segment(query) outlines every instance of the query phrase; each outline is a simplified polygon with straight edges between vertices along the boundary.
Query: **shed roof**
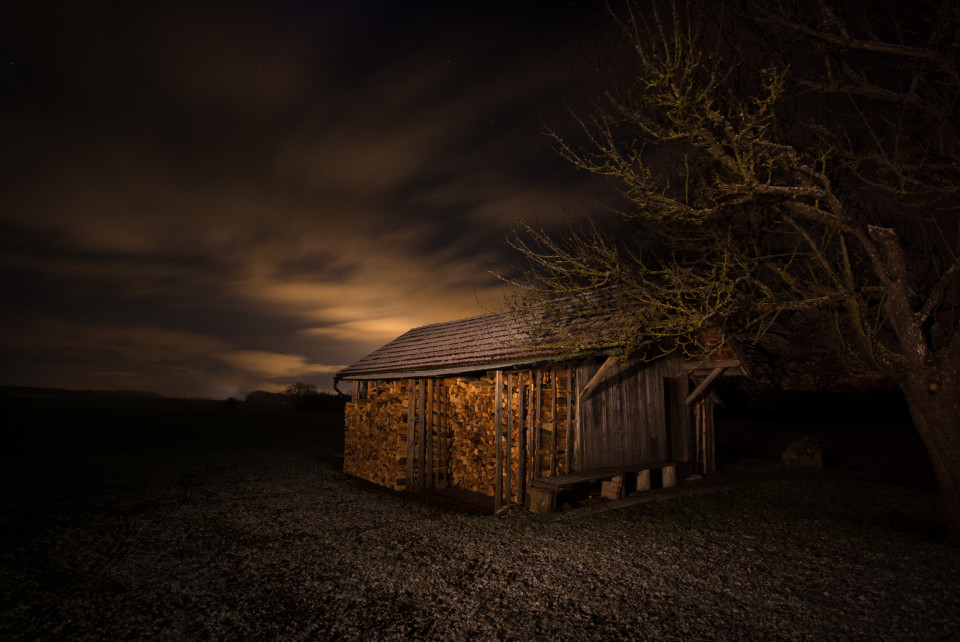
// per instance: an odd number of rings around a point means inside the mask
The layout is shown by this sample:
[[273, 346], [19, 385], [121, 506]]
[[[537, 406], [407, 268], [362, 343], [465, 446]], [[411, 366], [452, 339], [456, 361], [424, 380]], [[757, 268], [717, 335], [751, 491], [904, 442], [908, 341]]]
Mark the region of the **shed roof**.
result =
[[561, 355], [562, 349], [547, 347], [531, 347], [530, 335], [525, 331], [521, 320], [509, 312], [498, 312], [452, 321], [428, 325], [412, 329], [338, 373], [336, 379], [385, 379], [443, 375], [492, 369], [548, 361]]
[[[522, 366], [530, 366], [559, 361], [571, 357], [570, 348], [564, 347], [560, 336], [534, 336], [529, 332], [530, 320], [508, 310], [414, 328], [336, 374], [335, 380], [394, 379], [441, 376]], [[746, 374], [746, 366], [734, 344], [723, 339], [724, 349], [701, 360], [688, 360], [691, 369], [713, 368], [722, 365], [739, 374]], [[594, 327], [601, 329], [612, 324], [613, 315], [608, 313], [585, 319], [571, 318], [569, 324], [577, 324], [580, 329]], [[615, 349], [576, 351], [577, 358], [615, 354]]]

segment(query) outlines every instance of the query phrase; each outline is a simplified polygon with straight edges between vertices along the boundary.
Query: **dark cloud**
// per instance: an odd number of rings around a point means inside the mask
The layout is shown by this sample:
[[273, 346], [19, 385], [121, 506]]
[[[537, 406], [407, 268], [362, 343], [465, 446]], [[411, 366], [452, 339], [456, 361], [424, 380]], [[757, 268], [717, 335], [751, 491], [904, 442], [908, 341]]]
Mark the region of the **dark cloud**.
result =
[[541, 123], [564, 119], [564, 100], [579, 100], [572, 76], [585, 70], [577, 39], [592, 39], [600, 3], [418, 3], [350, 2], [195, 5], [79, 2], [62, 6], [36, 2], [14, 7], [1, 35], [5, 42], [0, 131], [4, 147], [0, 223], [5, 314], [0, 320], [0, 382], [32, 385], [150, 389], [169, 394], [225, 396], [306, 379], [328, 388], [332, 372], [413, 326], [475, 314], [502, 302], [503, 288], [484, 268], [510, 260], [503, 243], [518, 217], [554, 224], [598, 209], [593, 198], [610, 196], [604, 186], [573, 171], [552, 152]]

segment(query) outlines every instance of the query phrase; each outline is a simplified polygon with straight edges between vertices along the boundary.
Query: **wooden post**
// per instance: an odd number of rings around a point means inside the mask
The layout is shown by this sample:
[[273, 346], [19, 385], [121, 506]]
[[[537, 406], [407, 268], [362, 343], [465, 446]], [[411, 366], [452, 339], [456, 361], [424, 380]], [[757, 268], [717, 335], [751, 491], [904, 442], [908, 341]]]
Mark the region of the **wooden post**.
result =
[[534, 513], [549, 513], [555, 508], [556, 498], [556, 491], [534, 487], [530, 487], [527, 492], [527, 505], [530, 511]]
[[540, 453], [542, 442], [542, 430], [543, 426], [542, 407], [542, 390], [543, 370], [538, 370], [536, 376], [536, 400], [534, 450], [534, 456], [533, 479], [538, 479], [541, 475], [542, 457]]
[[704, 474], [710, 474], [716, 470], [715, 449], [715, 428], [713, 410], [713, 403], [709, 398], [705, 398], [702, 403], [703, 407], [702, 411], [704, 419], [705, 429], [705, 467]]
[[676, 468], [672, 465], [662, 467], [662, 487], [667, 488], [676, 487]]
[[416, 471], [417, 482], [416, 487], [417, 490], [423, 490], [424, 486], [426, 445], [425, 441], [426, 423], [426, 396], [427, 380], [422, 378], [419, 382], [417, 435], [418, 439]]
[[524, 501], [525, 491], [525, 477], [526, 469], [525, 465], [526, 453], [526, 432], [525, 428], [526, 418], [525, 411], [523, 373], [518, 373], [518, 384], [517, 388], [518, 396], [518, 438], [517, 443], [518, 467], [517, 492], [518, 501]]
[[508, 503], [512, 503], [512, 463], [513, 459], [512, 454], [512, 428], [513, 424], [512, 403], [512, 387], [513, 375], [508, 373], [507, 378], [506, 426], [506, 467], [506, 497]]
[[424, 488], [433, 488], [434, 448], [433, 449], [434, 424], [434, 390], [435, 382], [433, 378], [426, 379], [427, 398], [424, 415], [425, 417], [424, 427], [425, 443], [425, 455]]
[[436, 431], [436, 438], [437, 444], [435, 481], [434, 485], [439, 488], [445, 486], [445, 457], [446, 449], [444, 387], [442, 378], [437, 380], [436, 402], [437, 406]]
[[405, 489], [409, 491], [413, 490], [415, 474], [414, 466], [415, 452], [415, 419], [416, 415], [415, 398], [415, 379], [407, 379], [408, 397], [408, 420], [407, 433], [406, 456], [406, 478]]
[[583, 456], [581, 438], [582, 412], [582, 401], [579, 389], [576, 389], [575, 410], [574, 433], [574, 442], [573, 451], [575, 460], [574, 469], [583, 468]]
[[529, 371], [529, 388], [527, 394], [527, 438], [526, 442], [527, 458], [527, 476], [524, 488], [528, 486], [530, 482], [535, 476], [534, 462], [536, 457], [535, 452], [536, 413], [535, 394], [535, 371]]
[[450, 486], [450, 464], [452, 440], [451, 439], [449, 413], [450, 409], [449, 400], [449, 389], [445, 387], [442, 399], [442, 421], [441, 425], [443, 433], [443, 456], [442, 460], [443, 468], [443, 472], [442, 477], [443, 487]]
[[617, 475], [608, 480], [603, 481], [601, 487], [601, 497], [605, 499], [609, 499], [613, 500], [622, 498], [624, 494], [624, 476], [622, 475]]
[[496, 370], [495, 385], [494, 429], [495, 435], [496, 457], [494, 497], [495, 499], [495, 512], [499, 511], [503, 503], [503, 450], [502, 427], [502, 370]]
[[575, 409], [574, 401], [573, 368], [570, 366], [567, 367], [567, 383], [566, 396], [565, 437], [564, 470], [565, 474], [571, 472], [572, 437], [574, 409]]
[[646, 469], [638, 472], [636, 481], [637, 491], [640, 492], [650, 490], [651, 486], [650, 475], [650, 469]]
[[551, 371], [551, 417], [553, 428], [551, 446], [551, 453], [549, 467], [549, 474], [552, 476], [557, 474], [557, 461], [558, 445], [559, 423], [557, 417], [557, 399], [558, 391], [557, 370], [555, 366]]
[[435, 413], [433, 421], [434, 435], [434, 488], [439, 487], [440, 483], [442, 460], [442, 441], [443, 437], [442, 430], [442, 402], [443, 380], [438, 378], [434, 384], [434, 403]]

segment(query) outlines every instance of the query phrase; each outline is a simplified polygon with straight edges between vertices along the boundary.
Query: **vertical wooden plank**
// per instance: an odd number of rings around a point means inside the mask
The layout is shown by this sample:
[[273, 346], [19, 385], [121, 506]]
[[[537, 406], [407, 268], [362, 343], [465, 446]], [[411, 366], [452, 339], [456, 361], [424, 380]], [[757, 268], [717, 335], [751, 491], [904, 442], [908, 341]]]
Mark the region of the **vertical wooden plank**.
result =
[[716, 469], [715, 438], [714, 405], [710, 399], [704, 399], [704, 413], [705, 419], [707, 440], [706, 451], [706, 461], [707, 461], [706, 474], [712, 474]]
[[536, 379], [538, 371], [530, 370], [530, 386], [528, 392], [528, 420], [527, 443], [528, 462], [527, 485], [535, 478], [536, 474], [535, 464], [536, 460], [536, 455], [535, 451], [536, 445], [536, 393], [537, 383]]
[[527, 454], [527, 487], [535, 475], [535, 458], [536, 408], [535, 398], [536, 378], [537, 371], [531, 370], [529, 373], [529, 387], [527, 391], [527, 442], [526, 446]]
[[435, 424], [435, 452], [434, 485], [435, 489], [443, 486], [444, 441], [443, 418], [443, 393], [444, 387], [442, 378], [436, 379], [435, 400], [436, 411]]
[[443, 379], [437, 378], [435, 385], [435, 400], [436, 414], [434, 422], [435, 432], [434, 477], [434, 487], [439, 487], [441, 484], [441, 475], [443, 459], [443, 441], [442, 416], [443, 394]]
[[574, 393], [573, 368], [568, 364], [567, 370], [566, 405], [564, 446], [565, 450], [564, 457], [564, 472], [567, 473], [571, 472], [572, 447], [573, 443], [572, 436], [573, 418], [576, 406], [575, 407]]
[[[583, 410], [578, 385], [573, 388], [574, 394], [574, 416], [573, 429], [574, 433], [572, 450], [574, 461], [572, 466], [574, 470], [583, 470], [583, 454], [581, 440], [581, 431]], [[577, 379], [579, 380], [579, 374], [577, 374]], [[576, 372], [579, 373], [579, 367]]]
[[551, 419], [553, 428], [551, 446], [551, 452], [549, 466], [549, 475], [553, 476], [557, 474], [557, 459], [558, 445], [559, 423], [557, 415], [557, 395], [558, 393], [557, 368], [553, 367], [550, 372], [551, 388]]
[[423, 413], [425, 418], [423, 425], [424, 438], [426, 442], [427, 452], [424, 461], [424, 468], [423, 483], [425, 488], [433, 488], [433, 439], [435, 432], [433, 411], [434, 389], [436, 383], [435, 379], [431, 378], [427, 380], [427, 402], [426, 411]]
[[[595, 465], [594, 450], [598, 428], [602, 427], [597, 415], [602, 410], [594, 397], [587, 398], [578, 389], [577, 400], [578, 414], [576, 418], [575, 452], [574, 456], [576, 465], [578, 470], [585, 470]], [[577, 368], [577, 376], [578, 382], [582, 380], [589, 381], [593, 375], [591, 364], [587, 361], [581, 361]], [[584, 443], [589, 440], [584, 438], [588, 432], [590, 444]]]
[[441, 403], [441, 412], [440, 417], [443, 448], [440, 462], [442, 466], [441, 481], [441, 486], [445, 487], [449, 486], [450, 468], [449, 463], [451, 442], [449, 422], [449, 389], [445, 385], [442, 390]]
[[695, 428], [697, 445], [696, 450], [696, 458], [697, 472], [702, 474], [706, 472], [705, 452], [704, 441], [704, 426], [702, 420], [702, 409], [701, 404], [697, 403], [693, 405], [694, 424]]
[[690, 391], [690, 378], [688, 374], [684, 373], [681, 378], [682, 383], [679, 390], [682, 392], [679, 409], [683, 412], [684, 430], [686, 431], [687, 457], [685, 460], [693, 464], [693, 472], [699, 472], [697, 461], [697, 452], [696, 429], [695, 417], [690, 405], [686, 404], [684, 400]]
[[433, 384], [432, 421], [432, 437], [431, 441], [433, 450], [432, 461], [432, 469], [433, 473], [432, 485], [435, 489], [439, 483], [439, 475], [441, 456], [441, 446], [440, 441], [442, 437], [440, 427], [440, 411], [441, 399], [442, 379], [436, 378]]
[[497, 369], [495, 380], [494, 421], [494, 426], [496, 450], [496, 462], [494, 495], [495, 501], [495, 512], [499, 510], [503, 503], [503, 450], [502, 427], [502, 371]]
[[415, 470], [414, 471], [415, 448], [415, 419], [416, 415], [415, 400], [415, 379], [407, 379], [408, 405], [407, 445], [406, 452], [406, 478], [405, 489], [409, 491], [414, 488]]
[[542, 396], [542, 389], [544, 370], [536, 370], [536, 388], [535, 392], [536, 396], [535, 428], [534, 447], [534, 479], [541, 477], [542, 459], [542, 455], [538, 454], [542, 446], [543, 409]]
[[512, 484], [512, 472], [513, 452], [512, 443], [513, 409], [512, 401], [513, 395], [513, 375], [508, 372], [507, 377], [506, 427], [506, 441], [505, 456], [506, 462], [505, 466], [506, 470], [506, 498], [508, 503], [513, 503]]
[[352, 397], [351, 401], [356, 402], [359, 400], [359, 381], [352, 381]]
[[518, 383], [517, 387], [518, 395], [518, 428], [517, 451], [518, 458], [517, 493], [518, 501], [523, 501], [525, 492], [526, 458], [526, 432], [525, 428], [526, 422], [526, 414], [524, 374], [522, 372], [518, 374]]
[[617, 465], [626, 465], [635, 457], [634, 446], [635, 428], [624, 421], [623, 404], [623, 370], [618, 359], [615, 366], [611, 370], [609, 378], [613, 380], [613, 385], [609, 387], [601, 394], [606, 402], [604, 419], [605, 427], [605, 450], [604, 461], [613, 463]]
[[417, 490], [423, 490], [424, 486], [426, 445], [425, 441], [426, 423], [426, 379], [420, 379], [418, 387], [417, 437], [418, 441], [417, 452], [416, 473], [417, 481], [415, 486]]
[[631, 430], [632, 448], [633, 457], [631, 463], [640, 463], [646, 461], [643, 450], [646, 439], [645, 425], [646, 427], [645, 411], [642, 401], [642, 390], [640, 385], [644, 378], [648, 375], [643, 367], [639, 367], [634, 363], [631, 368], [633, 374], [624, 381], [623, 393], [624, 397], [624, 418]]
[[664, 363], [655, 363], [656, 368], [651, 374], [653, 393], [652, 403], [654, 404], [656, 421], [656, 426], [660, 450], [657, 457], [661, 460], [669, 459], [671, 455], [671, 446], [667, 424], [667, 420], [666, 411], [664, 403], [664, 379], [662, 375]]

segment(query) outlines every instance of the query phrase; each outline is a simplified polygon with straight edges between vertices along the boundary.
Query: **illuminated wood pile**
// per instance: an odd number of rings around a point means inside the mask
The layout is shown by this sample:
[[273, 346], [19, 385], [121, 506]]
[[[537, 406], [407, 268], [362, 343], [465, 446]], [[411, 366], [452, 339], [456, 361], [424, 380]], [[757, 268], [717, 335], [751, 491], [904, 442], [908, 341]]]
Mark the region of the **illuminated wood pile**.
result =
[[[370, 383], [363, 397], [346, 405], [345, 421], [344, 472], [393, 489], [415, 489], [451, 486], [491, 496], [499, 491], [505, 502], [521, 501], [525, 487], [537, 478], [569, 470], [569, 428], [573, 418], [569, 410], [568, 372], [563, 369], [546, 369], [501, 374], [500, 413], [496, 412], [496, 378], [488, 376], [400, 380]], [[497, 483], [497, 419], [500, 423], [500, 464], [503, 474]]]
[[345, 410], [345, 422], [348, 427], [345, 433], [344, 452], [344, 472], [392, 489], [401, 490], [405, 488], [405, 472], [403, 458], [406, 452], [406, 435], [407, 413], [405, 382], [397, 381], [389, 384], [381, 383], [369, 387], [367, 398], [347, 404]]
[[[504, 312], [414, 328], [338, 373], [334, 381], [353, 383], [353, 402], [347, 403], [344, 472], [390, 488], [411, 491], [450, 487], [494, 497], [494, 508], [530, 499], [527, 491], [539, 480], [575, 472], [582, 473], [609, 468], [632, 470], [661, 461], [677, 462], [677, 475], [710, 474], [714, 469], [711, 384], [722, 375], [744, 373], [733, 350], [700, 361], [676, 352], [648, 361], [639, 356], [628, 359], [603, 351], [563, 358], [547, 344], [532, 348], [522, 321]], [[634, 481], [625, 484], [607, 483], [607, 496], [621, 496]]]
[[458, 378], [449, 381], [446, 410], [451, 440], [451, 455], [449, 462], [451, 484], [456, 487], [492, 496], [495, 467], [494, 455], [495, 449], [493, 422], [494, 382], [491, 378], [481, 377], [476, 379]]

